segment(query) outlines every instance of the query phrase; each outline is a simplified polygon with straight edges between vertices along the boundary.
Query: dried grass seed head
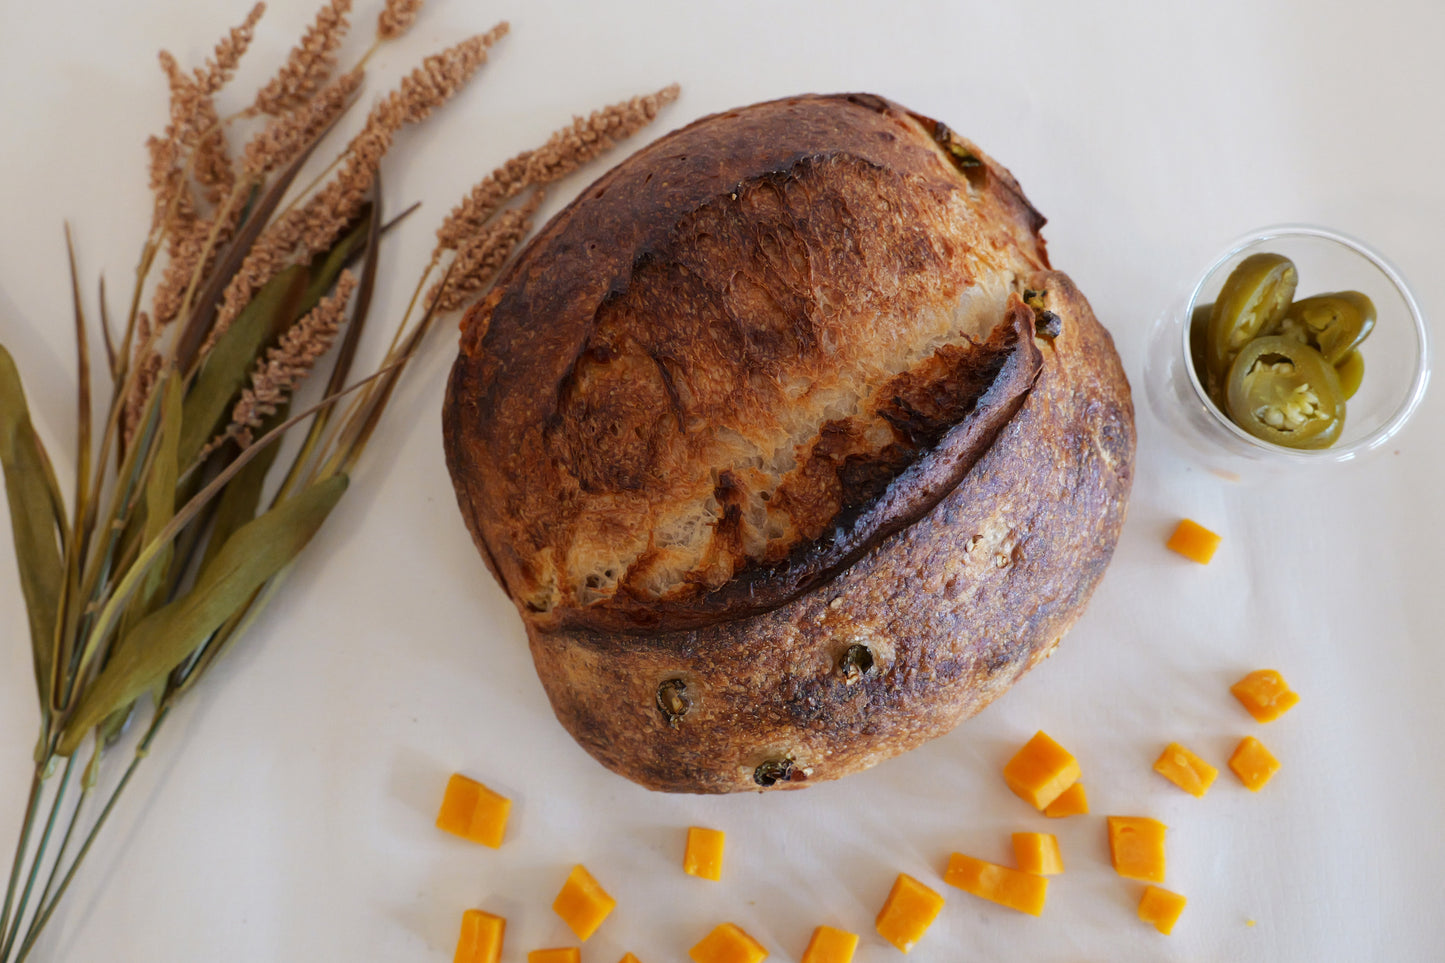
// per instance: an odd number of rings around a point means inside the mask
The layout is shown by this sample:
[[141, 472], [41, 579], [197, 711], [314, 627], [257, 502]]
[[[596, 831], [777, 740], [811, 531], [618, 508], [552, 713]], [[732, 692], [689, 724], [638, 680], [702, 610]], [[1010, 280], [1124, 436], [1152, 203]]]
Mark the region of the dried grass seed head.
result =
[[376, 40], [381, 41], [394, 40], [403, 35], [414, 23], [423, 5], [422, 0], [388, 0], [377, 21]]
[[486, 288], [520, 243], [531, 231], [536, 213], [545, 198], [545, 190], [537, 187], [522, 204], [503, 213], [480, 231], [458, 250], [450, 272], [432, 286], [427, 297], [428, 304], [443, 312], [457, 309]]
[[304, 206], [300, 231], [300, 247], [308, 253], [324, 250], [357, 214], [371, 187], [377, 167], [403, 125], [422, 121], [463, 87], [486, 61], [489, 48], [509, 30], [505, 21], [484, 34], [479, 34], [428, 58], [401, 82], [400, 86], [374, 106], [363, 129], [347, 147], [343, 169]]
[[574, 171], [649, 124], [663, 107], [677, 99], [681, 88], [673, 84], [650, 95], [638, 97], [597, 110], [588, 116], [575, 118], [572, 124], [553, 133], [542, 147], [515, 155], [473, 187], [466, 198], [454, 207], [438, 230], [434, 258], [449, 250], [459, 250], [478, 234], [504, 203], [527, 187], [548, 184]]
[[315, 18], [276, 75], [258, 91], [251, 110], [276, 116], [301, 107], [325, 85], [336, 65], [336, 52], [349, 26], [348, 16], [353, 0], [331, 0], [318, 11]]
[[509, 25], [504, 21], [485, 33], [472, 37], [425, 60], [397, 88], [374, 106], [363, 128], [344, 151], [342, 169], [303, 204], [285, 212], [263, 232], [226, 288], [208, 344], [226, 330], [258, 289], [291, 260], [328, 249], [342, 230], [355, 219], [371, 188], [378, 166], [401, 125], [422, 121], [460, 89], [486, 61], [489, 48], [508, 32]]
[[472, 187], [467, 196], [453, 208], [437, 231], [437, 245], [433, 256], [438, 257], [444, 251], [457, 249], [477, 234], [506, 201], [520, 193], [528, 184], [526, 175], [533, 151], [526, 150], [509, 159]]
[[196, 71], [197, 84], [203, 95], [214, 95], [230, 80], [254, 36], [254, 28], [266, 9], [264, 2], [257, 2], [241, 25], [233, 29], [217, 43], [205, 69]]
[[575, 118], [571, 125], [556, 132], [542, 148], [535, 152], [530, 162], [527, 176], [530, 183], [544, 184], [565, 176], [649, 124], [663, 107], [678, 99], [680, 88], [676, 83], [649, 95], [636, 97], [595, 111], [586, 118]]
[[233, 409], [231, 423], [223, 434], [206, 449], [211, 450], [227, 437], [234, 438], [243, 449], [252, 443], [254, 430], [279, 407], [302, 382], [334, 342], [345, 319], [346, 307], [357, 285], [357, 279], [350, 270], [343, 270], [333, 293], [323, 299], [305, 316], [288, 330], [276, 347], [269, 349], [264, 359], [259, 360], [251, 376], [251, 385], [245, 390]]
[[272, 120], [246, 144], [243, 157], [243, 170], [248, 178], [259, 178], [293, 160], [299, 152], [341, 115], [362, 83], [364, 72], [358, 68], [338, 76], [304, 104]]

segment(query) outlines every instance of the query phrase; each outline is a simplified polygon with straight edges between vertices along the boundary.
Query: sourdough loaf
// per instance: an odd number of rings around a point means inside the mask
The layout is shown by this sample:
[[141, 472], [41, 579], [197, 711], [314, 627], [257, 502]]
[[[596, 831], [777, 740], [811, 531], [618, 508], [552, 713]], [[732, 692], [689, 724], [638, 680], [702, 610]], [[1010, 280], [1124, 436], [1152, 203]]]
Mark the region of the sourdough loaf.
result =
[[1007, 170], [943, 125], [870, 94], [792, 97], [702, 119], [653, 143], [601, 178], [545, 226], [466, 319], [443, 413], [445, 451], [463, 516], [487, 565], [519, 609], [542, 682], [560, 721], [599, 762], [653, 789], [706, 792], [796, 786], [853, 772], [943, 733], [987, 704], [1048, 652], [1078, 615], [1112, 555], [1132, 478], [1134, 435], [1129, 391], [1111, 341], [1067, 276], [1050, 270], [1037, 214]]

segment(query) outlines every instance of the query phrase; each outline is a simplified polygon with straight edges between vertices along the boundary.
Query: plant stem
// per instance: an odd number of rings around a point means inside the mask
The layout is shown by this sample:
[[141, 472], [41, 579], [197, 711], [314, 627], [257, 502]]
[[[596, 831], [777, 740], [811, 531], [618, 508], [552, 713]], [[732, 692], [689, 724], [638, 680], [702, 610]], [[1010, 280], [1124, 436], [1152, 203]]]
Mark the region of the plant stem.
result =
[[93, 787], [83, 779], [80, 796], [70, 816], [68, 824], [46, 882], [37, 903], [37, 917], [40, 909], [46, 905], [50, 897], [66, 854], [69, 850], [72, 837], [79, 823], [82, 810], [87, 799], [92, 795]]
[[6, 957], [14, 945], [24, 919], [32, 891], [42, 865], [48, 844], [64, 800], [74, 765], [73, 755], [67, 762], [55, 795], [52, 801], [49, 815], [43, 832], [31, 861], [26, 883], [14, 912], [12, 927], [0, 947], [0, 961]]
[[[0, 910], [0, 941], [3, 941], [10, 923], [11, 911], [16, 888], [24, 867], [24, 856], [28, 847], [29, 838], [42, 789], [45, 762], [36, 764], [32, 780], [31, 789], [13, 862], [3, 906]], [[15, 923], [18, 930], [18, 915]]]
[[47, 904], [42, 901], [13, 962], [22, 963], [26, 959], [64, 895], [119, 798], [131, 779], [140, 762], [148, 754], [150, 745], [170, 710], [170, 705], [162, 705], [157, 709], [150, 725], [127, 768], [88, 833], [79, 851], [62, 879], [58, 889]]

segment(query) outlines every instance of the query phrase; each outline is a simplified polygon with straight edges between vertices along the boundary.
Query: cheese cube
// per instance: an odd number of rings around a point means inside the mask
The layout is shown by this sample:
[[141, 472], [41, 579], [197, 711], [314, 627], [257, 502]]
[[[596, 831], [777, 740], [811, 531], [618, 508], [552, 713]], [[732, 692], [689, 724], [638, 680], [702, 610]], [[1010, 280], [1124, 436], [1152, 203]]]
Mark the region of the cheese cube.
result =
[[971, 894], [1021, 912], [1036, 916], [1040, 916], [1044, 908], [1048, 884], [1048, 878], [994, 864], [955, 852], [950, 857], [944, 878], [947, 883]]
[[877, 932], [904, 953], [909, 953], [938, 916], [944, 904], [943, 896], [906, 874], [899, 874], [875, 922]]
[[721, 877], [725, 838], [725, 832], [699, 827], [690, 827], [688, 831], [684, 862], [684, 870], [687, 874], [714, 881], [719, 881]]
[[1107, 819], [1111, 859], [1114, 867], [1120, 875], [1149, 882], [1163, 882], [1165, 877], [1165, 834], [1167, 827], [1159, 821], [1145, 817], [1119, 817], [1111, 816]]
[[436, 823], [438, 827], [452, 834], [492, 848], [498, 848], [502, 841], [510, 809], [511, 801], [477, 782], [460, 774], [453, 774], [449, 779]]
[[1045, 733], [1040, 730], [1017, 752], [1004, 768], [1004, 778], [1010, 789], [1038, 809], [1043, 810], [1080, 777], [1080, 768], [1075, 758]]
[[1154, 925], [1163, 934], [1169, 935], [1188, 901], [1182, 895], [1151, 885], [1146, 887], [1139, 903], [1138, 912], [1139, 918]]
[[1046, 833], [1021, 832], [1011, 834], [1017, 868], [1024, 873], [1043, 876], [1060, 874], [1065, 870], [1056, 836]]
[[731, 923], [723, 923], [715, 928], [701, 941], [689, 950], [689, 957], [696, 963], [760, 963], [769, 955], [766, 949], [738, 926]]
[[1202, 798], [1218, 774], [1218, 770], [1178, 743], [1170, 743], [1156, 761], [1153, 768], [1180, 788], [1194, 796]]
[[498, 963], [501, 953], [506, 919], [475, 909], [464, 910], [459, 940], [454, 957], [454, 963]]
[[553, 909], [581, 941], [585, 942], [596, 930], [615, 907], [617, 901], [608, 895], [584, 867], [578, 864], [572, 870], [553, 904]]

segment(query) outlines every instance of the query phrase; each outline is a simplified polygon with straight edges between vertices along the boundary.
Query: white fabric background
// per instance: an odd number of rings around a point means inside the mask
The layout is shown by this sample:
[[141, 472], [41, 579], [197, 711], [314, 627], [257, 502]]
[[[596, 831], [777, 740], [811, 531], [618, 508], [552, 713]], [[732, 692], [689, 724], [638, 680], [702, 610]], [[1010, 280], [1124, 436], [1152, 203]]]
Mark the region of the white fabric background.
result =
[[[1357, 465], [1308, 471], [1267, 486], [1228, 485], [1174, 454], [1144, 405], [1139, 376], [1150, 322], [1230, 238], [1260, 224], [1307, 220], [1358, 235], [1385, 251], [1413, 282], [1427, 312], [1445, 311], [1443, 8], [1435, 2], [901, 3], [435, 3], [410, 37], [375, 58], [368, 99], [426, 53], [506, 16], [514, 27], [474, 86], [424, 127], [404, 135], [385, 169], [389, 203], [426, 202], [390, 241], [373, 323], [396, 317], [430, 248], [430, 232], [450, 204], [494, 165], [581, 111], [678, 80], [685, 92], [645, 139], [711, 111], [805, 90], [871, 89], [948, 122], [1009, 166], [1043, 213], [1053, 262], [1072, 275], [1114, 334], [1139, 401], [1139, 474], [1118, 555], [1086, 615], [1053, 658], [982, 715], [949, 736], [865, 774], [798, 793], [707, 799], [650, 794], [600, 769], [556, 725], [534, 675], [516, 616], [486, 573], [461, 525], [441, 457], [438, 411], [454, 333], [442, 331], [415, 369], [352, 488], [276, 605], [166, 730], [44, 944], [45, 960], [450, 960], [462, 909], [477, 905], [508, 916], [507, 959], [572, 940], [549, 906], [571, 863], [584, 861], [620, 904], [583, 953], [589, 963], [678, 960], [716, 922], [737, 921], [784, 960], [798, 958], [813, 926], [825, 922], [865, 934], [859, 960], [894, 959], [871, 923], [897, 871], [907, 871], [943, 891], [949, 905], [912, 957], [919, 960], [1438, 960], [1438, 868], [1445, 863], [1440, 553], [1445, 395], [1436, 389], [1398, 440]], [[158, 46], [196, 63], [245, 5], [146, 0], [123, 4], [6, 1], [0, 33], [0, 337], [21, 365], [40, 427], [66, 477], [74, 380], [60, 223], [71, 218], [86, 279], [104, 270], [120, 302], [149, 216], [142, 138], [165, 122]], [[0, 532], [0, 839], [7, 853], [21, 814], [35, 719], [23, 612], [4, 518]], [[1011, 830], [1057, 831], [1067, 865], [1040, 920], [1011, 913], [940, 884], [950, 850], [1005, 861]], [[1175, 934], [1165, 939], [1134, 917], [1139, 887], [1109, 869], [1103, 814], [1151, 814], [1170, 824], [1168, 885], [1191, 899]], [[1006, 792], [998, 771], [1017, 744], [1043, 727], [1080, 757], [1094, 815], [1047, 822]], [[1184, 795], [1149, 770], [1162, 744], [1176, 738], [1219, 765], [1247, 733], [1257, 733], [1285, 764], [1269, 788], [1252, 796], [1227, 771], [1203, 801]], [[447, 774], [460, 769], [516, 799], [507, 843], [495, 853], [448, 838], [431, 825]], [[1261, 728], [1232, 701], [1227, 684], [1256, 666], [1278, 666], [1304, 698], [1285, 719]], [[283, 0], [265, 18], [237, 89], [254, 90], [311, 16], [312, 5]], [[729, 831], [725, 879], [716, 885], [681, 875], [683, 828], [695, 822]], [[1226, 536], [1215, 564], [1203, 569], [1165, 552], [1161, 542], [1183, 514]], [[604, 169], [599, 164], [553, 193], [548, 214]], [[367, 4], [349, 51], [369, 40]]]

